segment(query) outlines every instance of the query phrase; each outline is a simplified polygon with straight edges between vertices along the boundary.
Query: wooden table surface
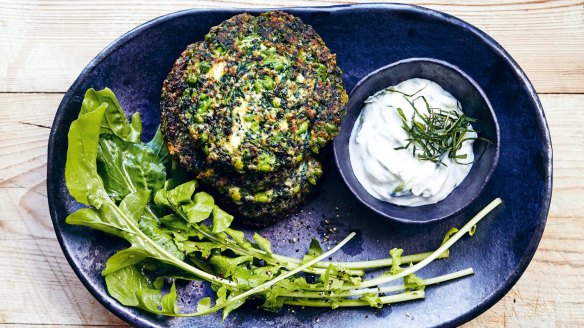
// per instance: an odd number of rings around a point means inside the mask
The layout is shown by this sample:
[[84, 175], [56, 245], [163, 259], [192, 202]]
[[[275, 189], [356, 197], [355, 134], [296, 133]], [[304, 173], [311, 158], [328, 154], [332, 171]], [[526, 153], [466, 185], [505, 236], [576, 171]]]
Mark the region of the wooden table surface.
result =
[[[39, 325], [68, 326], [119, 326], [125, 324], [99, 304], [81, 284], [68, 264], [57, 242], [48, 211], [46, 185], [47, 141], [54, 114], [64, 93], [87, 63], [102, 49], [117, 37], [138, 25], [163, 14], [194, 7], [255, 7], [329, 5], [344, 3], [336, 0], [322, 1], [247, 0], [235, 1], [192, 1], [102, 0], [86, 1], [47, 0], [32, 1], [0, 0], [0, 326], [12, 327]], [[472, 327], [584, 327], [584, 133], [584, 2], [564, 0], [487, 0], [477, 1], [449, 0], [445, 1], [414, 1], [410, 2], [453, 14], [480, 28], [502, 44], [525, 71], [539, 93], [551, 131], [554, 150], [554, 191], [547, 226], [535, 257], [518, 283], [499, 303], [465, 326]]]

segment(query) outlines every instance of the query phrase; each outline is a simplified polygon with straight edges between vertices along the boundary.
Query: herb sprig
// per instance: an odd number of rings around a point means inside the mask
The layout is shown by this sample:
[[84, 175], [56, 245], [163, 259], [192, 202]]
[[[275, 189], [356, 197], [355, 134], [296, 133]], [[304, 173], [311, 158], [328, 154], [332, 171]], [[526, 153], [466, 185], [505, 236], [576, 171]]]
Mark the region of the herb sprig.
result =
[[[402, 108], [397, 108], [397, 111], [402, 121], [402, 127], [408, 136], [406, 145], [394, 148], [394, 150], [411, 150], [413, 156], [421, 160], [427, 160], [441, 165], [448, 166], [443, 160], [446, 156], [455, 162], [461, 164], [472, 164], [472, 162], [460, 162], [469, 156], [466, 154], [459, 154], [460, 149], [465, 141], [478, 139], [491, 143], [488, 139], [477, 136], [478, 132], [472, 128], [471, 123], [477, 122], [477, 120], [456, 111], [433, 107], [428, 102], [425, 96], [413, 97], [425, 88], [425, 87], [412, 94], [407, 94], [392, 88], [385, 89], [388, 91], [401, 93], [413, 110], [412, 116], [409, 122]], [[415, 103], [418, 99], [422, 99], [427, 111], [423, 113], [416, 107]]]

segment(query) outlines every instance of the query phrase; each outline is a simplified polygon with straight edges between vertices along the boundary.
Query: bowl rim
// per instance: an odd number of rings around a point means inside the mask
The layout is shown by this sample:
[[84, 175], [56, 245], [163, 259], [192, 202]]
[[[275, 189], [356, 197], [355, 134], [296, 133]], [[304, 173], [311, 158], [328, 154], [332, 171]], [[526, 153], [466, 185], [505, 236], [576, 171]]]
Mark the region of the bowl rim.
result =
[[[393, 68], [404, 64], [419, 63], [430, 63], [445, 67], [460, 75], [469, 82], [472, 87], [476, 90], [485, 103], [491, 115], [494, 125], [496, 138], [493, 142], [495, 149], [493, 158], [487, 173], [476, 194], [470, 197], [468, 201], [459, 208], [449, 213], [433, 217], [427, 220], [413, 220], [406, 218], [391, 215], [380, 209], [363, 197], [363, 194], [370, 195], [360, 183], [355, 175], [355, 183], [349, 181], [349, 175], [354, 175], [354, 171], [351, 167], [350, 161], [350, 157], [342, 159], [338, 153], [341, 148], [348, 147], [348, 143], [342, 143], [336, 138], [333, 143], [333, 149], [336, 167], [347, 187], [350, 191], [361, 203], [374, 212], [387, 220], [405, 224], [422, 225], [442, 221], [453, 217], [463, 211], [477, 199], [491, 178], [498, 164], [500, 153], [500, 130], [496, 114], [488, 98], [485, 93], [477, 82], [465, 72], [457, 66], [446, 61], [439, 59], [427, 57], [408, 57], [383, 66], [372, 71], [358, 81], [349, 93], [349, 101], [346, 106], [347, 111], [352, 98], [356, 91], [365, 84], [368, 80], [377, 75]], [[350, 140], [355, 121], [350, 127], [342, 127], [346, 129], [350, 128], [349, 137]], [[406, 209], [411, 207], [396, 205], [388, 202], [384, 202], [390, 205]], [[417, 206], [415, 206], [417, 207], [432, 206], [437, 203]], [[348, 169], [345, 169], [346, 163], [348, 161]], [[357, 105], [361, 105], [360, 113], [363, 107], [362, 103]], [[438, 203], [448, 198], [448, 195], [444, 199], [437, 202]], [[359, 188], [363, 189], [363, 193]]]

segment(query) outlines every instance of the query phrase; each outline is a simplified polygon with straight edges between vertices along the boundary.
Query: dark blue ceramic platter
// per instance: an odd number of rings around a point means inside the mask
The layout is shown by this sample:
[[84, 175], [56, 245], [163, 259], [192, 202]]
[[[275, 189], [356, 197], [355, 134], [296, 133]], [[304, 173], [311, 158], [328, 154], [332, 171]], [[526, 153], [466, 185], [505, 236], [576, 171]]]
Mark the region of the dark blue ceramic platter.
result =
[[[68, 130], [71, 122], [77, 117], [85, 89], [111, 87], [129, 114], [139, 110], [144, 121], [145, 138], [151, 138], [158, 124], [161, 84], [175, 60], [188, 44], [202, 39], [211, 27], [234, 15], [245, 11], [256, 14], [266, 10], [189, 10], [161, 17], [134, 29], [111, 44], [86, 67], [65, 95], [56, 115], [49, 140], [48, 169], [48, 190], [50, 210], [56, 233], [66, 256], [74, 270], [91, 293], [108, 309], [127, 322], [137, 326], [152, 327], [418, 327], [459, 325], [477, 316], [503, 297], [523, 273], [534, 254], [543, 232], [551, 198], [552, 154], [550, 139], [542, 108], [531, 84], [513, 59], [492, 39], [474, 27], [454, 17], [423, 8], [405, 5], [360, 5], [322, 8], [285, 9], [314, 27], [337, 57], [348, 90], [371, 71], [398, 60], [411, 57], [429, 57], [444, 60], [461, 68], [479, 84], [490, 100], [498, 118], [501, 134], [499, 163], [490, 181], [476, 200], [462, 212], [447, 220], [425, 225], [406, 225], [389, 222], [365, 207], [351, 195], [337, 172], [329, 149], [326, 173], [319, 191], [300, 213], [259, 232], [271, 239], [275, 250], [284, 254], [302, 256], [312, 236], [331, 247], [353, 230], [358, 236], [334, 256], [334, 260], [364, 260], [388, 257], [389, 248], [400, 247], [408, 254], [433, 250], [439, 246], [445, 232], [452, 226], [459, 226], [497, 196], [503, 198], [504, 204], [481, 223], [474, 238], [464, 238], [454, 246], [449, 259], [435, 261], [419, 273], [421, 277], [435, 276], [470, 267], [476, 271], [474, 276], [426, 289], [426, 300], [397, 304], [380, 309], [344, 309], [340, 310], [285, 308], [277, 314], [260, 311], [255, 304], [249, 304], [235, 311], [223, 322], [219, 314], [199, 318], [181, 319], [165, 318], [122, 306], [107, 294], [101, 272], [108, 257], [127, 244], [118, 239], [84, 227], [65, 225], [65, 217], [78, 208], [66, 190], [64, 176]], [[180, 284], [181, 303], [184, 311], [192, 310], [198, 298], [211, 292], [209, 287], [200, 283]]]

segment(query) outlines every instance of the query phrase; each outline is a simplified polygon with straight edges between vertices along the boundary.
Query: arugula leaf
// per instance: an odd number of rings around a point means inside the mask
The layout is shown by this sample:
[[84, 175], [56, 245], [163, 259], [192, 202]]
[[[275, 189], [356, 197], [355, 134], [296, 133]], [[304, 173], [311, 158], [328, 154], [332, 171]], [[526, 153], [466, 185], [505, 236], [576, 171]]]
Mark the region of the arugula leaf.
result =
[[[155, 195], [154, 200], [157, 205], [169, 207], [179, 214], [190, 223], [197, 223], [206, 220], [217, 207], [214, 203], [214, 199], [208, 194], [204, 192], [195, 193], [193, 201], [193, 195], [197, 186], [196, 180], [194, 180], [175, 186], [173, 180], [169, 180], [164, 183], [164, 187], [157, 191]], [[212, 216], [227, 214], [218, 208], [217, 213]], [[228, 219], [227, 217], [220, 217], [224, 221]], [[218, 222], [221, 224], [225, 224], [225, 222]]]
[[[81, 177], [88, 178], [87, 182], [100, 189], [101, 184], [114, 200], [119, 201], [129, 194], [141, 189], [158, 190], [166, 178], [166, 169], [153, 149], [135, 142], [139, 142], [141, 131], [139, 114], [134, 116], [132, 124], [128, 122], [113, 93], [108, 89], [97, 91], [90, 89], [86, 94], [78, 119], [71, 124], [70, 134], [77, 135], [81, 138], [69, 138], [68, 162], [76, 161], [76, 165], [69, 165], [70, 172], [66, 172], [66, 181], [73, 196], [79, 201], [86, 204], [90, 202], [82, 197], [77, 199], [75, 190], [76, 186], [83, 185]], [[89, 181], [96, 180], [96, 171], [102, 181]], [[71, 158], [76, 156], [81, 158]]]
[[169, 253], [175, 257], [180, 260], [184, 260], [185, 256], [184, 253], [179, 250], [172, 237], [168, 234], [158, 227], [157, 223], [154, 219], [147, 217], [143, 217], [139, 222], [139, 229], [148, 237], [165, 250]]
[[138, 307], [153, 313], [164, 315], [173, 315], [178, 314], [180, 310], [176, 302], [177, 298], [175, 283], [173, 283], [169, 292], [164, 296], [162, 296], [160, 286], [155, 286], [151, 280], [139, 269], [135, 265], [131, 265], [105, 276], [106, 285], [109, 293], [117, 300], [124, 305]]
[[171, 159], [170, 155], [164, 141], [164, 138], [159, 127], [156, 132], [153, 138], [146, 145], [158, 158], [162, 164], [166, 167], [170, 166]]
[[[189, 258], [190, 262], [192, 262], [194, 266], [202, 270], [211, 274], [214, 274], [213, 267], [204, 259], [203, 259], [195, 254], [189, 254]], [[202, 279], [197, 279], [200, 280]]]
[[394, 275], [404, 270], [400, 267], [401, 263], [401, 256], [403, 253], [403, 249], [393, 248], [395, 249], [390, 250], [389, 253], [391, 257], [392, 261], [392, 265], [390, 269], [390, 274]]
[[272, 279], [279, 274], [281, 268], [277, 266], [269, 266], [259, 267], [253, 266], [250, 268], [243, 266], [238, 266], [232, 274], [232, 280], [237, 282], [239, 287], [242, 289], [251, 289], [262, 284], [263, 283]]
[[100, 129], [102, 133], [108, 133], [113, 134], [122, 139], [127, 141], [136, 143], [140, 141], [141, 131], [141, 123], [139, 111], [132, 116], [132, 122], [129, 123], [114, 93], [108, 88], [97, 91], [92, 88], [87, 90], [82, 104], [80, 114], [85, 114], [93, 111], [97, 108], [105, 105], [107, 109], [103, 118], [99, 123]]
[[212, 250], [218, 249], [222, 251], [226, 249], [222, 246], [212, 242], [200, 242], [187, 241], [180, 243], [181, 250], [188, 254], [195, 252], [200, 252], [202, 259], [208, 259], [211, 254]]
[[204, 238], [202, 234], [198, 231], [189, 226], [187, 222], [181, 217], [175, 214], [169, 214], [157, 219], [165, 227], [164, 231], [168, 234], [172, 235], [177, 245], [181, 242], [187, 241], [189, 238], [194, 237], [200, 240]]
[[407, 291], [414, 290], [424, 290], [426, 285], [427, 285], [424, 279], [417, 277], [413, 272], [412, 274], [405, 276], [404, 279], [405, 290]]
[[383, 304], [379, 295], [375, 293], [365, 293], [358, 299], [365, 301], [372, 307], [378, 308], [382, 308]]
[[269, 290], [267, 294], [264, 302], [261, 306], [262, 309], [272, 312], [278, 312], [282, 307], [287, 299], [286, 297], [281, 297], [280, 295], [288, 291], [288, 289], [279, 283], [278, 283]]
[[454, 227], [453, 227], [449, 229], [445, 235], [441, 244], [442, 245], [444, 245], [450, 238], [453, 235], [460, 230], [458, 229]]
[[[129, 216], [129, 212], [121, 210], [109, 198], [103, 200], [103, 204], [99, 209], [85, 208], [74, 213], [67, 217], [66, 222], [70, 224], [84, 225], [116, 235], [125, 239], [130, 242], [136, 251], [171, 265], [177, 265], [180, 267], [188, 266], [177, 258], [178, 254], [169, 249], [165, 243], [167, 240], [162, 236], [151, 225], [143, 223], [141, 227], [135, 217]], [[140, 192], [126, 196], [128, 197], [139, 197]], [[140, 228], [144, 229], [146, 233], [141, 230]], [[148, 234], [152, 235], [149, 238]], [[138, 221], [143, 222], [144, 220]]]
[[103, 187], [103, 183], [101, 178], [97, 172], [96, 160], [97, 154], [97, 146], [99, 139], [99, 123], [102, 119], [107, 106], [100, 106], [93, 111], [82, 115], [71, 124], [68, 136], [68, 147], [65, 174], [66, 185], [70, 194], [77, 201], [83, 204], [91, 205], [97, 208], [101, 206], [102, 201], [107, 195]]
[[100, 137], [98, 148], [98, 171], [104, 182], [105, 188], [111, 198], [118, 200], [130, 193], [139, 190], [157, 190], [162, 187], [166, 179], [166, 169], [156, 154], [149, 148], [143, 145], [125, 141], [113, 135], [105, 134]]
[[257, 233], [254, 233], [253, 239], [255, 240], [259, 247], [271, 255], [272, 254], [271, 243], [269, 240], [263, 237]]
[[168, 198], [168, 190], [172, 188], [174, 184], [174, 180], [170, 179], [166, 181], [165, 182], [163, 186], [163, 187], [158, 190], [155, 194], [154, 199], [155, 204], [159, 206], [165, 206], [173, 208]]
[[128, 218], [130, 218], [136, 222], [141, 218], [147, 205], [148, 199], [149, 199], [150, 191], [146, 190], [141, 190], [132, 193], [126, 196], [120, 203], [118, 207]]
[[[206, 239], [212, 243], [216, 243], [216, 248], [223, 250], [228, 249], [239, 255], [253, 256], [270, 264], [284, 263], [284, 261], [273, 258], [270, 252], [271, 248], [270, 242], [257, 236], [258, 247], [265, 247], [264, 251], [254, 247], [250, 242], [246, 240], [243, 232], [228, 228], [234, 217], [215, 206], [211, 196], [203, 192], [195, 193], [193, 202], [190, 198], [196, 189], [194, 185], [187, 183], [177, 186], [173, 180], [168, 180], [163, 188], [158, 191], [153, 199], [158, 206], [165, 206], [171, 209], [186, 222], [190, 231], [185, 233], [186, 228], [182, 227], [180, 232], [171, 232], [175, 237], [177, 244], [182, 251], [189, 251], [184, 243], [190, 236], [197, 236], [199, 240]], [[201, 257], [206, 258], [212, 248], [210, 244], [200, 244]], [[213, 221], [212, 229], [203, 224], [197, 224], [208, 217], [210, 208]]]
[[170, 290], [167, 294], [162, 297], [161, 302], [161, 309], [163, 313], [179, 314], [180, 310], [177, 304], [177, 299], [176, 286], [174, 282], [173, 282], [171, 286]]
[[309, 247], [308, 253], [303, 257], [302, 262], [303, 263], [305, 263], [322, 254], [323, 252], [322, 248], [320, 244], [316, 239], [312, 238]]
[[113, 255], [107, 260], [105, 269], [102, 272], [102, 276], [108, 275], [117, 271], [141, 262], [148, 257], [148, 253], [136, 247], [131, 247], [126, 249], [119, 251]]
[[166, 191], [166, 196], [170, 204], [175, 208], [179, 208], [183, 205], [186, 205], [192, 202], [192, 198], [198, 184], [196, 180], [192, 180], [177, 186], [176, 187]]
[[172, 230], [173, 233], [181, 233], [189, 231], [190, 229], [188, 226], [186, 221], [182, 219], [179, 215], [173, 214], [169, 214], [159, 218], [159, 222], [160, 222], [165, 226]]
[[247, 297], [239, 299], [235, 301], [232, 301], [233, 298], [239, 294], [233, 291], [229, 292], [226, 286], [221, 286], [216, 293], [218, 297], [215, 306], [224, 304], [228, 304], [223, 308], [223, 320], [228, 316], [230, 312], [231, 312], [245, 303]]
[[[453, 235], [460, 230], [455, 227], [452, 227], [452, 228], [448, 230], [444, 237], [442, 242], [441, 245], [444, 245], [450, 238]], [[449, 255], [449, 250], [446, 250], [444, 253], [447, 258]]]
[[277, 285], [281, 287], [287, 292], [299, 291], [304, 290], [310, 290], [318, 287], [323, 285], [319, 284], [309, 284], [304, 277], [296, 277], [294, 278], [290, 277], [292, 278], [282, 280], [282, 281], [278, 282], [275, 286]]
[[212, 232], [215, 233], [219, 233], [225, 231], [230, 225], [233, 220], [234, 217], [221, 209], [217, 206], [215, 205], [212, 211], [212, 217], [213, 221]]
[[215, 206], [213, 197], [205, 192], [197, 192], [194, 197], [194, 203], [190, 204], [191, 205], [185, 207], [185, 211], [187, 215], [189, 222], [193, 223], [197, 223], [206, 220], [211, 214]]
[[211, 298], [209, 297], [204, 297], [198, 301], [196, 311], [200, 313], [200, 312], [204, 312], [210, 309], [211, 307]]
[[232, 238], [233, 238], [236, 243], [241, 246], [245, 249], [251, 249], [252, 247], [251, 243], [245, 239], [245, 235], [244, 232], [236, 230], [229, 228], [227, 228], [224, 232]]
[[66, 223], [74, 225], [83, 225], [123, 238], [125, 237], [124, 231], [123, 227], [113, 220], [109, 221], [104, 220], [101, 216], [98, 211], [92, 208], [83, 208], [69, 215], [66, 219]]
[[[165, 206], [171, 208], [191, 224], [194, 224], [206, 220], [214, 211], [217, 207], [214, 203], [214, 199], [208, 194], [204, 192], [199, 192], [194, 195], [197, 185], [196, 179], [174, 187], [172, 179], [165, 182], [164, 187], [157, 191], [154, 198], [155, 203], [160, 206]], [[224, 224], [230, 225], [225, 221], [229, 219], [228, 214], [219, 209], [212, 216], [221, 215], [219, 225]], [[232, 221], [233, 216], [230, 216]], [[222, 232], [222, 230], [216, 232]]]
[[308, 255], [312, 257], [320, 256], [323, 252], [323, 250], [320, 244], [317, 239], [312, 238], [309, 248]]
[[326, 270], [324, 274], [319, 277], [319, 282], [323, 283], [323, 288], [326, 290], [333, 290], [331, 291], [339, 290], [345, 285], [358, 285], [361, 281], [361, 277], [353, 277], [347, 274], [346, 270], [337, 266], [330, 264]]
[[253, 261], [253, 256], [241, 256], [233, 258], [221, 255], [214, 255], [210, 258], [209, 262], [214, 268], [218, 275], [226, 278], [231, 276], [236, 270], [238, 266], [244, 263], [248, 263]]

